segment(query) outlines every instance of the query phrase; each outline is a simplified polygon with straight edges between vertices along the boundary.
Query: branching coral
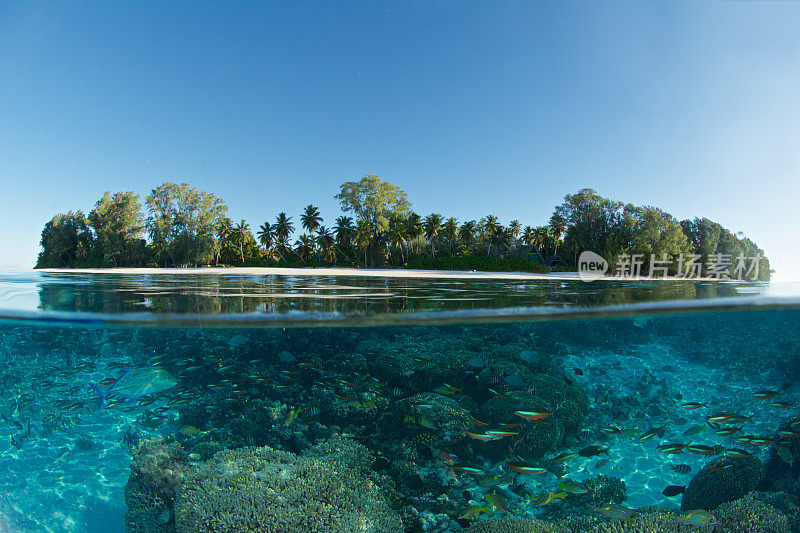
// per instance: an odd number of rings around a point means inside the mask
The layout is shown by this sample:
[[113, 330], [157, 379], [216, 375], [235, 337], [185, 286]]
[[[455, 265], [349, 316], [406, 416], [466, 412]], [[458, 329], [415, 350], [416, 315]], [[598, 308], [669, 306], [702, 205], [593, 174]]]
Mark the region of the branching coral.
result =
[[389, 505], [390, 492], [386, 478], [371, 471], [372, 455], [364, 446], [347, 439], [331, 439], [300, 456], [266, 447], [223, 451], [189, 473], [175, 503], [177, 532], [237, 532], [258, 531], [281, 532], [335, 532], [339, 531], [390, 532], [403, 530], [399, 515]]

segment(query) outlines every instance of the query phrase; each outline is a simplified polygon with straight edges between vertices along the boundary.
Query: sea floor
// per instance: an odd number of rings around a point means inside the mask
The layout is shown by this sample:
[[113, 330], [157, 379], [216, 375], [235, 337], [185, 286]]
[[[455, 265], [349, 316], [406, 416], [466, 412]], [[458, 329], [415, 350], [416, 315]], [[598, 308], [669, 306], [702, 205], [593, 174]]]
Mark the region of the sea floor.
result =
[[[50, 354], [25, 352], [25, 338], [14, 338], [11, 330], [4, 335], [4, 387], [0, 399], [0, 531], [107, 532], [124, 531], [124, 487], [127, 480], [131, 432], [134, 427], [137, 439], [176, 433], [178, 409], [169, 403], [175, 395], [165, 394], [149, 405], [140, 408], [135, 402], [99, 409], [91, 386], [137, 362], [114, 348], [102, 348], [112, 335], [95, 332], [91, 352], [100, 354], [87, 359], [79, 354], [64, 355], [71, 365], [55, 365]], [[657, 450], [658, 438], [639, 443], [638, 434], [667, 423], [667, 430], [660, 442], [692, 442], [729, 447], [737, 446], [730, 438], [715, 437], [708, 429], [687, 438], [685, 431], [705, 424], [704, 416], [711, 411], [729, 410], [754, 415], [747, 432], [767, 435], [775, 432], [783, 414], [754, 406], [752, 390], [776, 388], [776, 375], [749, 372], [747, 368], [719, 368], [687, 360], [679, 350], [660, 344], [626, 345], [620, 350], [574, 346], [566, 339], [567, 354], [559, 361], [566, 369], [577, 369], [573, 379], [583, 386], [592, 403], [588, 424], [575, 448], [595, 444], [608, 448], [608, 453], [589, 458], [576, 457], [567, 463], [568, 476], [578, 482], [601, 473], [621, 478], [627, 486], [627, 506], [636, 507], [655, 505], [678, 508], [681, 500], [661, 495], [667, 485], [684, 485], [709, 460], [708, 456], [689, 454], [665, 455]], [[550, 475], [529, 480], [539, 492], [556, 491], [560, 480]], [[637, 431], [635, 436], [606, 436], [597, 430], [606, 424]], [[687, 412], [678, 406], [688, 401], [708, 402], [709, 407]], [[521, 516], [536, 516], [540, 510], [529, 504], [511, 513]], [[789, 402], [797, 399], [797, 388], [791, 385], [780, 396]], [[680, 475], [670, 468], [678, 463], [690, 466], [691, 472]], [[479, 489], [472, 495], [476, 501], [493, 489]]]

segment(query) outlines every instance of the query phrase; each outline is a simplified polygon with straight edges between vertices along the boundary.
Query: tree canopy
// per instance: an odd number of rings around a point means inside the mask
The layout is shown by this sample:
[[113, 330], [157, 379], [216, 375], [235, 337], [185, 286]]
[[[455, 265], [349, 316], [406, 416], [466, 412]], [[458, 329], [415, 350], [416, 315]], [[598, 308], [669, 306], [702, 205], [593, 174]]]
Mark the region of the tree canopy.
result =
[[248, 221], [233, 222], [227, 215], [227, 206], [218, 196], [183, 183], [167, 182], [152, 190], [145, 200], [146, 217], [138, 196], [131, 192], [104, 193], [86, 218], [80, 210], [57, 215], [43, 228], [37, 267], [116, 266], [279, 265], [303, 266], [316, 265], [378, 266], [391, 265], [421, 268], [528, 269], [541, 272], [552, 268], [575, 269], [579, 253], [589, 250], [601, 255], [612, 265], [623, 258], [638, 258], [641, 274], [680, 274], [681, 265], [691, 259], [705, 266], [721, 255], [732, 259], [725, 272], [737, 278], [736, 259], [759, 257], [757, 268], [747, 273], [769, 280], [770, 264], [756, 243], [706, 218], [678, 221], [672, 214], [653, 206], [638, 206], [603, 197], [591, 188], [567, 194], [542, 226], [525, 225], [516, 217], [505, 224], [493, 213], [478, 220], [462, 221], [434, 212], [423, 216], [412, 211], [407, 192], [376, 175], [368, 174], [357, 181], [343, 182], [336, 197], [344, 213], [327, 226], [318, 206], [307, 204], [297, 216], [281, 211], [275, 216], [264, 216], [255, 236]]

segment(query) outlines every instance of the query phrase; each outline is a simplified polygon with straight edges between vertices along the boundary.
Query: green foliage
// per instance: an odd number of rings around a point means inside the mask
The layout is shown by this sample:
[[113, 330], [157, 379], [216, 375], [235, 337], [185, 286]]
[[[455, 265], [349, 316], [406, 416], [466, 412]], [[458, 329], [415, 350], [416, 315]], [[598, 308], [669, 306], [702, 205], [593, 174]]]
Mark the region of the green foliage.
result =
[[500, 258], [484, 256], [456, 257], [441, 257], [433, 258], [418, 256], [410, 259], [404, 268], [413, 269], [452, 270], [470, 270], [500, 272], [510, 272], [517, 271], [521, 272], [542, 273], [548, 272], [547, 267], [539, 263], [517, 258]]
[[103, 265], [116, 266], [138, 266], [146, 262], [145, 243], [143, 239], [144, 223], [139, 196], [130, 191], [111, 194], [108, 190], [96, 203], [94, 209], [88, 214], [88, 222], [94, 231], [95, 237], [95, 245], [102, 258]]
[[58, 214], [46, 223], [41, 235], [41, 242], [42, 250], [38, 257], [36, 268], [54, 268], [75, 267], [87, 264], [93, 250], [94, 240], [84, 215], [81, 211], [70, 211], [65, 214]]
[[149, 212], [146, 224], [151, 241], [164, 265], [179, 266], [210, 264], [216, 255], [218, 244], [214, 237], [215, 229], [227, 210], [224, 202], [213, 194], [192, 187], [187, 183], [178, 184], [167, 182], [152, 190], [145, 201]]
[[[504, 226], [495, 214], [462, 223], [434, 212], [423, 218], [412, 210], [405, 191], [371, 173], [357, 181], [345, 182], [336, 196], [343, 210], [356, 216], [339, 216], [331, 230], [325, 227], [318, 208], [309, 203], [298, 217], [304, 233], [294, 240], [295, 222], [285, 211], [278, 214], [273, 224], [268, 221], [258, 227], [257, 240], [245, 219], [235, 225], [226, 215], [227, 208], [220, 198], [184, 183], [165, 182], [146, 197], [147, 219], [143, 217], [139, 197], [131, 192], [105, 193], [86, 218], [80, 211], [56, 215], [43, 229], [37, 267], [152, 266], [194, 266], [208, 264], [227, 266], [394, 266], [429, 269], [540, 272], [575, 271], [579, 252], [591, 249], [616, 267], [620, 258], [635, 256], [641, 259], [640, 273], [661, 275], [663, 265], [671, 275], [694, 256], [706, 275], [708, 265], [721, 255], [731, 258], [728, 276], [768, 280], [772, 271], [761, 249], [751, 240], [732, 233], [717, 223], [703, 217], [678, 222], [672, 215], [656, 207], [626, 204], [603, 197], [590, 188], [566, 196], [544, 226], [523, 226], [517, 219]], [[755, 273], [750, 258], [760, 256]], [[145, 227], [150, 241], [142, 238]]]

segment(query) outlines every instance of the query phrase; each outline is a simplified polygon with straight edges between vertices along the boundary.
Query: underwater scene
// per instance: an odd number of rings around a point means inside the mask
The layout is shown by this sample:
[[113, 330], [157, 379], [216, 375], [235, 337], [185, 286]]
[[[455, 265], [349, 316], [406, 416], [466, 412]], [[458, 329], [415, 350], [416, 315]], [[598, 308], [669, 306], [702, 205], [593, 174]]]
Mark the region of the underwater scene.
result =
[[[627, 286], [574, 282], [443, 281], [276, 279], [262, 285], [251, 279], [184, 278], [174, 284], [165, 279], [27, 275], [2, 279], [0, 341], [0, 532], [454, 532], [800, 532], [800, 310], [795, 299], [747, 300], [756, 285], [643, 283]], [[635, 302], [671, 302], [658, 307], [638, 306]], [[478, 295], [506, 305], [482, 304]]]

